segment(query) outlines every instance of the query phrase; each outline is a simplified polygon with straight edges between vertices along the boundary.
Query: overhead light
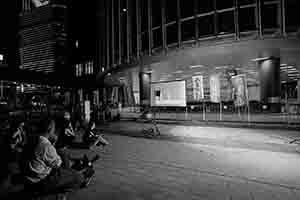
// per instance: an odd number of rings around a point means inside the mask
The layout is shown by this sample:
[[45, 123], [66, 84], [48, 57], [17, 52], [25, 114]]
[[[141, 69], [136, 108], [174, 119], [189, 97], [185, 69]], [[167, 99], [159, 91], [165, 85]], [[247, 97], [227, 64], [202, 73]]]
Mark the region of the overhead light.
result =
[[192, 69], [195, 68], [201, 68], [206, 66], [203, 65], [195, 65], [188, 67]]
[[195, 74], [202, 74], [204, 72], [198, 72], [200, 71], [193, 73]]
[[287, 64], [280, 64], [280, 66], [287, 66]]
[[251, 59], [251, 61], [262, 61], [270, 59], [270, 57], [263, 57], [259, 58]]
[[153, 73], [153, 70], [147, 70], [149, 71], [144, 71], [144, 73]]
[[178, 70], [174, 72], [172, 73], [182, 73], [184, 71], [180, 70]]

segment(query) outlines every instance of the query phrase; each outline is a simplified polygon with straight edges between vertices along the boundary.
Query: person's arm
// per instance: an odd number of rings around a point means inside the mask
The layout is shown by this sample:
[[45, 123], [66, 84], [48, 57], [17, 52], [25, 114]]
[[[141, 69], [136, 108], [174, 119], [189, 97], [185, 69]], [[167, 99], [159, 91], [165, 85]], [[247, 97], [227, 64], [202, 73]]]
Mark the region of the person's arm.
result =
[[61, 166], [62, 162], [62, 160], [60, 156], [58, 155], [56, 150], [54, 146], [52, 145], [47, 145], [45, 149], [44, 158], [44, 160], [46, 164], [47, 165], [52, 168], [59, 168]]

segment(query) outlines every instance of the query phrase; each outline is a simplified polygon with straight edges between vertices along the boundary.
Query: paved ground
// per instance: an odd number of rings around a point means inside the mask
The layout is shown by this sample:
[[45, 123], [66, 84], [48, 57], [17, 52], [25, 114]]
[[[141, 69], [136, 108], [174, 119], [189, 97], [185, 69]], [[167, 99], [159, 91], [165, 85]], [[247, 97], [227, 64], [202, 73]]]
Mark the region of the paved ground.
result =
[[[97, 128], [103, 132], [105, 138], [109, 140], [110, 145], [104, 148], [97, 148], [90, 150], [75, 149], [71, 152], [77, 156], [87, 153], [91, 156], [98, 153], [101, 159], [95, 163], [96, 174], [95, 178], [89, 187], [69, 195], [69, 199], [74, 200], [88, 199], [119, 200], [159, 200], [174, 199], [183, 200], [187, 199], [208, 200], [254, 200], [258, 199], [267, 200], [293, 200], [300, 199], [300, 175], [299, 171], [300, 161], [300, 147], [296, 144], [288, 144], [293, 139], [300, 136], [300, 131], [251, 129], [240, 128], [218, 127], [170, 124], [158, 124], [161, 134], [160, 138], [148, 139], [143, 137], [142, 130], [153, 126], [148, 123], [125, 121], [121, 121], [99, 125]], [[56, 199], [50, 196], [47, 200]]]
[[[109, 133], [107, 128], [105, 136], [112, 144], [104, 149], [95, 149], [93, 153], [98, 153], [102, 156], [95, 166], [97, 172], [94, 182], [86, 189], [71, 195], [69, 199], [120, 199], [125, 200], [160, 199], [195, 199], [199, 200], [216, 199], [240, 199], [263, 199], [294, 200], [300, 198], [300, 175], [299, 171], [300, 155], [297, 151], [299, 146], [288, 144], [288, 140], [300, 134], [292, 131], [277, 131], [250, 129], [215, 128], [211, 127], [204, 128], [198, 127], [181, 127], [175, 126], [161, 127], [166, 136], [172, 130], [178, 133], [186, 133], [194, 139], [199, 138], [194, 142], [190, 142], [181, 137], [175, 136], [179, 140], [170, 140], [171, 137], [160, 139], [147, 139], [135, 136], [144, 125], [137, 123], [123, 123], [119, 122], [106, 125], [114, 134]], [[132, 137], [116, 135], [118, 129], [120, 133], [129, 135], [135, 133]], [[191, 135], [196, 130], [197, 137]]]

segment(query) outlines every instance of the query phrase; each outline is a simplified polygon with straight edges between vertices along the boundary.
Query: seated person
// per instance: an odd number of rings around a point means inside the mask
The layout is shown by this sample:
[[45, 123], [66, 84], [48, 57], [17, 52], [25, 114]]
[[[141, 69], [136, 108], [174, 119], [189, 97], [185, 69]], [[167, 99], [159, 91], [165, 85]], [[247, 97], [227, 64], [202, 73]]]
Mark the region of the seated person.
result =
[[94, 145], [98, 146], [102, 145], [104, 146], [108, 144], [108, 141], [104, 139], [101, 135], [97, 135], [95, 132], [95, 123], [94, 121], [90, 121], [88, 127], [88, 128], [85, 132], [82, 139], [83, 141], [83, 143], [87, 144], [89, 146], [94, 146]]
[[33, 144], [28, 148], [26, 153], [24, 165], [24, 176], [28, 183], [27, 185], [34, 186], [33, 188], [42, 193], [62, 193], [70, 191], [77, 189], [86, 184], [94, 173], [94, 171], [88, 170], [77, 171], [73, 169], [63, 167], [63, 161], [62, 157], [58, 153], [54, 145], [57, 140], [57, 136], [55, 133], [55, 124], [54, 120], [47, 119], [41, 124], [40, 135]]
[[9, 138], [9, 143], [11, 150], [15, 152], [21, 152], [26, 143], [26, 135], [24, 127], [25, 125], [24, 121], [18, 121], [20, 122], [14, 121], [10, 126], [9, 133], [10, 131]]
[[72, 126], [72, 124], [70, 120], [70, 116], [71, 117], [69, 112], [65, 112], [64, 114], [64, 118], [61, 123], [60, 126], [61, 127], [58, 127], [58, 137], [57, 147], [62, 148], [60, 147], [65, 147], [70, 146], [73, 142], [75, 138], [75, 132]]

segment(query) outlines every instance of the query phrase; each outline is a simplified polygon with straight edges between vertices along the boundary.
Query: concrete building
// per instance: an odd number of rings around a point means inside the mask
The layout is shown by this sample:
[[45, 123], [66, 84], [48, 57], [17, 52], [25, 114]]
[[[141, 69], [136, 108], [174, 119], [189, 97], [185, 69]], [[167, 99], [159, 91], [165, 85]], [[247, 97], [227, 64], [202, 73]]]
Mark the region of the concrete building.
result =
[[[119, 101], [113, 99], [115, 89], [107, 89], [127, 85], [126, 95], [133, 97], [134, 101], [126, 101], [130, 104], [137, 104], [147, 106], [151, 105], [151, 89], [154, 83], [179, 81], [183, 79], [186, 83], [186, 100], [187, 106], [196, 106], [205, 102], [213, 107], [210, 77], [214, 74], [220, 74], [220, 102], [228, 105], [237, 106], [237, 89], [232, 85], [234, 76], [244, 75], [246, 83], [246, 96], [252, 110], [260, 111], [283, 112], [287, 109], [286, 104], [293, 105], [294, 112], [298, 112], [299, 98], [297, 100], [298, 87], [300, 75], [300, 42], [299, 31], [300, 24], [295, 17], [300, 8], [300, 2], [296, 0], [174, 0], [104, 0], [97, 10], [98, 26], [102, 31], [98, 38], [98, 67], [103, 71], [98, 74], [98, 79], [105, 77], [104, 82], [110, 83], [111, 87], [107, 86], [102, 92], [104, 101]], [[194, 76], [202, 76], [203, 83], [204, 99], [195, 99], [192, 80]]]

